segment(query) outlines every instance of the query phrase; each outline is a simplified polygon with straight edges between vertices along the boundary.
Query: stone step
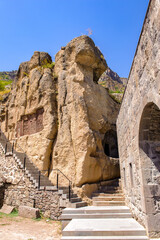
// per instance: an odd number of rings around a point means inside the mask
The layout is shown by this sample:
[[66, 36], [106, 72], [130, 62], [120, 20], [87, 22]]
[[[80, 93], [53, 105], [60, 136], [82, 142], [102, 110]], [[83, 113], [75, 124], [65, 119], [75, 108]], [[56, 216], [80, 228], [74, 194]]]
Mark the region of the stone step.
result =
[[80, 202], [82, 201], [82, 199], [78, 197], [74, 198], [72, 197], [70, 200], [71, 203]]
[[[69, 194], [62, 194], [62, 198], [64, 199], [69, 198]], [[72, 191], [71, 198], [77, 198], [78, 197], [76, 193], [75, 195]]]
[[62, 212], [62, 214], [93, 214], [110, 213], [130, 213], [130, 211], [128, 207], [126, 206], [86, 206], [88, 207], [84, 207], [77, 209], [69, 208], [65, 208]]
[[106, 188], [100, 189], [96, 192], [109, 193], [107, 192], [112, 193], [122, 193], [122, 189], [120, 188], [113, 188], [109, 187], [108, 189], [108, 187]]
[[[68, 188], [66, 189], [60, 189], [60, 187], [58, 191], [60, 195], [61, 194], [68, 194], [69, 196], [69, 189]], [[73, 190], [71, 190], [71, 194], [73, 194]]]
[[109, 218], [132, 218], [132, 217], [131, 213], [92, 213], [94, 214], [90, 213], [91, 214], [83, 213], [77, 214], [73, 213], [69, 214], [70, 213], [66, 214], [63, 213], [60, 218], [60, 219], [62, 222], [62, 228], [63, 230], [72, 219], [95, 219], [104, 218], [102, 219]]
[[125, 202], [123, 201], [93, 201], [93, 206], [116, 206], [114, 205], [119, 206], [125, 206]]
[[109, 196], [108, 197], [112, 196], [115, 197], [113, 196], [120, 197], [124, 197], [124, 194], [120, 193], [112, 193], [114, 194], [106, 193], [94, 193], [93, 192], [92, 197], [100, 197], [98, 196], [102, 197], [105, 196], [103, 197], [107, 196], [105, 197]]
[[102, 196], [94, 197], [91, 199], [94, 201], [124, 201], [125, 200], [124, 197], [115, 196], [109, 195], [111, 196], [104, 196], [100, 197]]
[[118, 179], [114, 179], [112, 180], [104, 181], [100, 182], [100, 186], [119, 186], [120, 184], [120, 180]]
[[102, 187], [97, 190], [102, 192], [106, 191], [112, 191], [110, 192], [122, 191], [121, 187], [120, 187], [107, 186], [103, 187]]
[[137, 222], [132, 218], [125, 218], [127, 219], [122, 218], [116, 219], [109, 218], [107, 219], [74, 219], [67, 225], [63, 231], [62, 235], [65, 236], [111, 236], [109, 237], [116, 236], [146, 236], [146, 232], [144, 228]]
[[148, 240], [148, 237], [144, 236], [62, 236], [61, 240]]
[[68, 203], [68, 207], [75, 208], [80, 208], [88, 205], [87, 204], [87, 203], [83, 201], [79, 201], [81, 202], [70, 203], [72, 202]]
[[57, 191], [57, 188], [54, 186], [41, 186], [40, 189], [41, 190], [53, 191]]
[[83, 213], [85, 214], [62, 214], [60, 219], [63, 220], [79, 219], [79, 218], [83, 219], [86, 218], [90, 219], [91, 217], [92, 219], [99, 218], [130, 218], [132, 217], [131, 213], [97, 213], [89, 214]]

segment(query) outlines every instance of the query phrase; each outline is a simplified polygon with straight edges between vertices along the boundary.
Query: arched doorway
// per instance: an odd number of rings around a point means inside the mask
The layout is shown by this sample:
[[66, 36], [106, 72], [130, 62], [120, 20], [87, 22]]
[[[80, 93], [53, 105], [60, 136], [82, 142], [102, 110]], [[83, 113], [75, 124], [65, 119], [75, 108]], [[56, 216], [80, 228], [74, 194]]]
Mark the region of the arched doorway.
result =
[[146, 215], [146, 221], [149, 234], [154, 234], [159, 231], [160, 227], [160, 110], [157, 105], [150, 101], [145, 107], [142, 114], [140, 123], [139, 136], [139, 147], [142, 175], [143, 180], [142, 184], [144, 195], [144, 203], [145, 207], [144, 211]]
[[116, 131], [115, 131], [111, 129], [108, 131], [107, 131], [102, 142], [103, 147], [104, 151], [105, 154], [110, 157], [115, 158], [119, 158], [118, 149], [117, 139], [117, 135]]

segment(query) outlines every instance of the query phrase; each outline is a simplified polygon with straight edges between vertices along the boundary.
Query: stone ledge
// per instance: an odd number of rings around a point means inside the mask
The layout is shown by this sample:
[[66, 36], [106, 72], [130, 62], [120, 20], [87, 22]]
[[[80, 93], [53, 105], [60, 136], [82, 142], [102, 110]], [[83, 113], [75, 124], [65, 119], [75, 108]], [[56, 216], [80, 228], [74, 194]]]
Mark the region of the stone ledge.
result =
[[40, 214], [39, 209], [26, 206], [19, 206], [19, 216], [27, 218], [40, 218]]
[[0, 210], [0, 212], [7, 214], [9, 214], [13, 212], [14, 208], [14, 207], [4, 204]]

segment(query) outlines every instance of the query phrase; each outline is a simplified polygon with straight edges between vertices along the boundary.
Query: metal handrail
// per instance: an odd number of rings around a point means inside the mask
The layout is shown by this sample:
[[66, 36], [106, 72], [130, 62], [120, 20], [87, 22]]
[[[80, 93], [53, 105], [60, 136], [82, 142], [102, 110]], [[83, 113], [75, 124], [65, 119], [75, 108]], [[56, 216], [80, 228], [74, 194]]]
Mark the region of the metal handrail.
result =
[[[69, 182], [69, 187], [68, 185], [69, 193], [69, 201], [71, 198], [71, 191], [72, 181], [59, 169], [52, 169], [50, 172], [51, 173], [55, 171], [57, 171], [57, 178], [56, 185], [58, 190], [59, 188], [59, 176], [58, 172], [62, 174]], [[48, 170], [42, 170], [40, 171], [39, 172], [39, 182], [38, 185], [40, 189], [40, 173], [43, 172], [48, 172], [50, 171]]]
[[[71, 191], [72, 181], [59, 169], [52, 169], [51, 171], [47, 170], [42, 170], [38, 172], [39, 177], [38, 178], [38, 188], [40, 191], [41, 183], [41, 176], [43, 172], [48, 172], [48, 177], [50, 172], [51, 173], [55, 171], [57, 171], [57, 179], [56, 184], [58, 190], [59, 188], [59, 175], [58, 173], [60, 173], [68, 180], [69, 184], [68, 189], [69, 187], [69, 202], [71, 198]], [[0, 134], [2, 134], [5, 141], [6, 141], [5, 146], [5, 155], [7, 152], [7, 143], [8, 143], [12, 144], [12, 152], [13, 154], [15, 145], [19, 147], [24, 155], [23, 165], [23, 169], [27, 168], [26, 167], [26, 158], [27, 156], [25, 152], [20, 145], [16, 142], [18, 140], [16, 139], [12, 139], [10, 142], [7, 138], [0, 128]], [[12, 140], [13, 141], [13, 145], [11, 142]], [[45, 191], [45, 188], [44, 189]]]
[[16, 142], [17, 140], [18, 139], [13, 139], [10, 141], [14, 141], [12, 142], [16, 143], [17, 146], [21, 149], [24, 154], [27, 154], [25, 152], [20, 145]]

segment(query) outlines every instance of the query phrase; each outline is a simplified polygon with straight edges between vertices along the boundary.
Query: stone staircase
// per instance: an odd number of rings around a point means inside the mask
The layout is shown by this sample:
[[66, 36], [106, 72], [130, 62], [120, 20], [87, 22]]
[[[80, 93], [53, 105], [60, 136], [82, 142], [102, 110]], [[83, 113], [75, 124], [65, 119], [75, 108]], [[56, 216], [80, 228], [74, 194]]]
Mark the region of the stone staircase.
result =
[[134, 219], [133, 219], [129, 209], [125, 204], [123, 193], [121, 189], [121, 183], [119, 179], [109, 181], [101, 183], [99, 189], [92, 194], [93, 206], [83, 207], [78, 209], [74, 209], [68, 208], [64, 209], [61, 216], [62, 224], [63, 231], [61, 240], [147, 240], [146, 232], [144, 228]]
[[107, 181], [101, 183], [98, 190], [92, 194], [93, 206], [125, 206], [125, 200], [121, 187], [121, 180], [119, 179], [116, 179]]
[[[0, 145], [1, 151], [5, 154], [6, 158], [8, 156], [13, 157], [15, 161], [19, 168], [24, 169], [24, 172], [30, 180], [34, 186], [34, 187], [39, 189], [41, 192], [42, 190], [49, 191], [58, 191], [59, 194], [62, 195], [62, 200], [60, 204], [62, 208], [63, 207], [77, 208], [87, 206], [87, 203], [85, 202], [74, 193], [72, 189], [70, 191], [70, 201], [69, 198], [69, 188], [67, 187], [63, 187], [59, 186], [58, 188], [52, 184], [52, 183], [47, 176], [43, 175], [39, 170], [28, 157], [24, 152], [19, 152], [14, 149], [13, 150], [13, 146], [8, 140], [5, 136], [1, 130], [0, 137]], [[7, 145], [7, 150], [6, 147], [6, 143]]]

